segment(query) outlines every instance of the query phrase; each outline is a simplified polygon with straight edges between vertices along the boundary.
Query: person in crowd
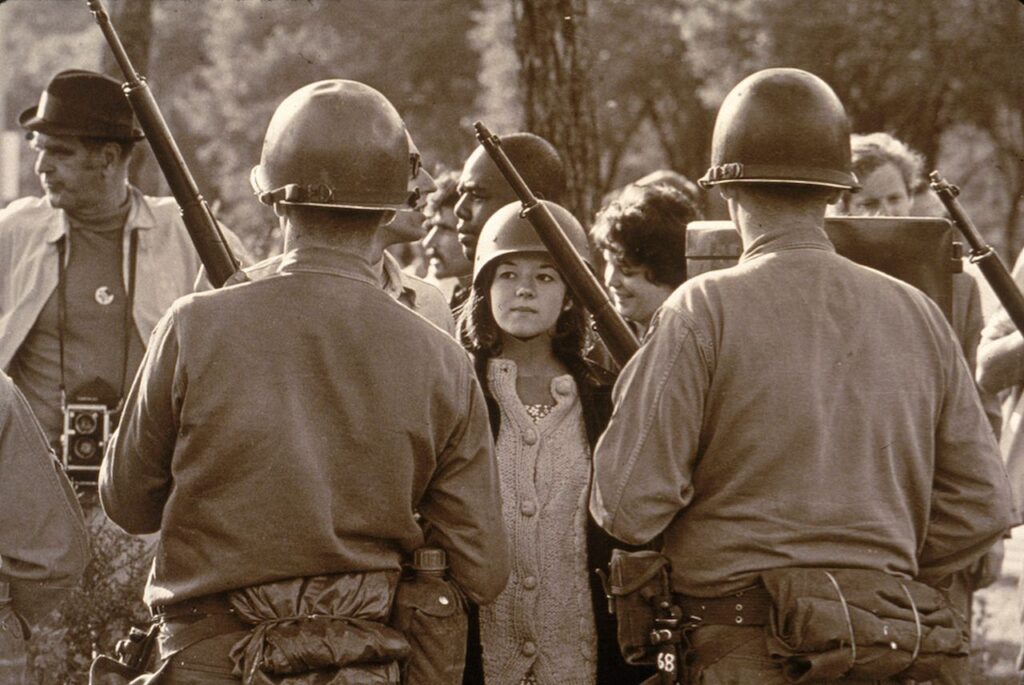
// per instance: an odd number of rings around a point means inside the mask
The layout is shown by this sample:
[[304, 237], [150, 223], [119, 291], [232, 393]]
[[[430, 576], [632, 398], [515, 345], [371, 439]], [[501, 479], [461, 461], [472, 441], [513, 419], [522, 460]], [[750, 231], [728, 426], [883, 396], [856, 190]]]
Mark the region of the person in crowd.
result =
[[[458, 198], [454, 210], [457, 221], [456, 228], [460, 244], [467, 259], [472, 261], [480, 232], [491, 215], [506, 204], [517, 200], [515, 193], [482, 146], [477, 146], [465, 162], [457, 186]], [[553, 145], [543, 138], [532, 133], [519, 132], [501, 136], [501, 145], [504, 152], [537, 197], [555, 202], [562, 202], [566, 191], [566, 171], [561, 157]]]
[[[129, 182], [129, 164], [134, 146], [144, 138], [119, 82], [96, 72], [72, 69], [53, 75], [36, 104], [21, 113], [18, 122], [28, 133], [43, 196], [17, 199], [0, 212], [0, 363], [24, 394], [46, 437], [78, 486], [88, 525], [97, 545], [96, 564], [111, 563], [123, 571], [114, 580], [80, 587], [82, 603], [98, 607], [115, 603], [113, 596], [134, 578], [143, 579], [150, 561], [145, 543], [126, 538], [104, 518], [95, 498], [95, 482], [106, 434], [115, 427], [123, 399], [139, 365], [155, 323], [177, 297], [191, 293], [202, 265], [173, 198], [146, 196]], [[72, 610], [68, 616], [59, 613], [40, 634], [75, 628], [82, 615]], [[221, 229], [237, 255], [244, 256], [241, 244], [229, 230]], [[101, 633], [109, 618], [93, 616], [95, 632]], [[132, 609], [140, 618], [146, 615], [140, 601]], [[141, 597], [141, 579], [135, 593]]]
[[[745, 78], [725, 98], [718, 113], [712, 141], [712, 165], [700, 183], [720, 189], [745, 246], [738, 265], [689, 279], [663, 303], [643, 346], [622, 371], [615, 388], [615, 411], [595, 451], [590, 509], [597, 522], [616, 538], [636, 544], [657, 540], [670, 563], [673, 598], [690, 623], [691, 675], [696, 683], [790, 683], [783, 669], [800, 662], [807, 681], [860, 682], [857, 669], [876, 663], [868, 655], [900, 653], [895, 670], [875, 670], [866, 680], [889, 683], [919, 654], [913, 639], [865, 645], [865, 634], [882, 634], [874, 620], [897, 621], [911, 639], [929, 618], [877, 592], [883, 585], [928, 599], [946, 621], [958, 615], [931, 586], [944, 587], [951, 575], [975, 562], [1016, 522], [1005, 471], [960, 347], [938, 306], [914, 287], [838, 256], [823, 230], [826, 206], [858, 186], [850, 165], [849, 124], [842, 104], [824, 80], [799, 69], [767, 69]], [[935, 656], [945, 673], [966, 663], [965, 626]], [[803, 657], [774, 631], [797, 622], [809, 632], [787, 636], [809, 645]], [[850, 658], [850, 640], [856, 637], [860, 663]]]
[[[924, 184], [922, 155], [888, 133], [877, 132], [863, 135], [855, 134], [851, 137], [852, 168], [862, 187], [857, 193], [844, 193], [836, 206], [835, 214], [850, 216], [876, 216], [911, 217], [913, 198], [918, 188]], [[972, 372], [976, 366], [976, 356], [984, 321], [978, 284], [972, 275], [961, 271], [953, 276], [953, 299], [952, 324]]]
[[[985, 392], [996, 394], [1003, 399], [1002, 406], [1003, 428], [1000, 438], [1000, 448], [1008, 470], [1015, 503], [1018, 511], [1024, 512], [1024, 399], [1024, 338], [1004, 307], [1000, 304], [982, 332], [978, 355], [978, 366], [976, 376], [979, 387]], [[1024, 251], [1018, 257], [1012, 271], [1013, 278], [1018, 288], [1024, 288]], [[1024, 611], [1024, 579], [1018, 583], [1018, 600], [1020, 608]], [[1024, 647], [1018, 657], [1017, 668], [1024, 673]], [[1024, 627], [1024, 615], [1020, 615], [1020, 622]]]
[[[86, 70], [66, 70], [52, 77], [38, 104], [22, 112], [18, 123], [27, 130], [36, 154], [35, 168], [44, 196], [21, 198], [0, 212], [0, 258], [6, 268], [0, 290], [0, 363], [26, 396], [51, 446], [61, 455], [65, 404], [85, 401], [115, 409], [124, 396], [145, 350], [145, 342], [158, 319], [176, 298], [191, 292], [201, 265], [173, 197], [147, 197], [128, 182], [128, 167], [133, 147], [143, 137], [118, 81]], [[237, 255], [243, 251], [236, 237], [224, 230]]]
[[421, 242], [428, 264], [427, 279], [437, 285], [445, 295], [450, 305], [465, 300], [471, 277], [472, 263], [466, 258], [458, 241], [454, 208], [458, 198], [457, 190], [458, 174], [452, 170], [435, 178], [437, 190], [429, 195], [424, 209], [426, 234]]
[[[589, 342], [589, 317], [569, 291], [556, 264], [515, 201], [496, 211], [484, 226], [476, 246], [471, 293], [462, 314], [463, 343], [473, 355], [477, 373], [487, 399], [500, 473], [504, 519], [512, 545], [513, 570], [507, 587], [494, 604], [480, 609], [480, 635], [483, 651], [483, 681], [490, 685], [638, 682], [644, 672], [626, 667], [618, 655], [614, 622], [608, 614], [602, 590], [592, 569], [607, 565], [611, 541], [592, 525], [587, 513], [592, 447], [610, 416], [610, 374], [584, 358]], [[589, 260], [588, 239], [581, 225], [561, 205], [544, 201], [573, 245]]]
[[26, 683], [26, 641], [31, 626], [38, 624], [72, 587], [83, 573], [89, 557], [89, 544], [82, 511], [69, 481], [47, 445], [42, 432], [23, 395], [5, 374], [0, 373], [0, 682], [15, 685]]
[[[399, 660], [410, 649], [404, 637], [386, 625], [403, 558], [425, 544], [446, 551], [450, 576], [469, 600], [486, 605], [502, 591], [509, 573], [508, 542], [501, 519], [500, 491], [484, 398], [467, 355], [456, 341], [382, 291], [377, 269], [385, 241], [379, 234], [394, 212], [414, 209], [419, 169], [398, 111], [379, 92], [359, 82], [332, 79], [301, 87], [281, 103], [267, 128], [261, 160], [251, 176], [261, 201], [272, 206], [281, 219], [286, 251], [275, 274], [246, 283], [179, 299], [157, 326], [141, 370], [127, 400], [124, 419], [105, 456], [98, 487], [106, 514], [131, 534], [159, 533], [157, 560], [147, 586], [146, 600], [161, 623], [161, 683], [282, 681], [315, 669], [335, 682], [399, 683]], [[304, 655], [298, 664], [289, 661], [297, 649]]]
[[682, 193], [668, 185], [654, 184], [641, 186], [627, 186], [618, 197], [598, 213], [590, 236], [596, 247], [602, 251], [604, 264], [603, 279], [617, 311], [631, 324], [638, 336], [642, 336], [655, 312], [662, 303], [686, 278], [686, 228], [688, 223], [699, 218], [699, 212]]

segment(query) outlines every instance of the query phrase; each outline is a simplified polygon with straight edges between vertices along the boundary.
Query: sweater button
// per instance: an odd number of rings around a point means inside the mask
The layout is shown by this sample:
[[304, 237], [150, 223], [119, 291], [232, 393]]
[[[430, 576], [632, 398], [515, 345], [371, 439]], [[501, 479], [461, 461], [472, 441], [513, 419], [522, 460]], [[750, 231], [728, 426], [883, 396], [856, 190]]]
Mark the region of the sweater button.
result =
[[521, 505], [521, 513], [525, 516], [533, 516], [536, 512], [536, 504], [530, 500], [526, 500]]
[[536, 588], [537, 584], [537, 580], [535, 576], [529, 575], [531, 576], [526, 576], [523, 580], [523, 585], [527, 590], [531, 590]]
[[526, 444], [531, 446], [537, 443], [538, 437], [535, 431], [529, 428], [524, 434], [523, 439]]
[[522, 647], [522, 653], [527, 656], [532, 656], [536, 654], [537, 648], [536, 644], [531, 641], [526, 641]]

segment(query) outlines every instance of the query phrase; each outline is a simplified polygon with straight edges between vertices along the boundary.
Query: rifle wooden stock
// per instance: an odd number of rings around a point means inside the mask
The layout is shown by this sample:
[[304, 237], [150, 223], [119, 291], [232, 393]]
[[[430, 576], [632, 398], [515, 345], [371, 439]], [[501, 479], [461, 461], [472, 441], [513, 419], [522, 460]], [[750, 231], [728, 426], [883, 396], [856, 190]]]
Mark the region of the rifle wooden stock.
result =
[[960, 192], [958, 187], [947, 182], [937, 170], [929, 174], [930, 186], [945, 206], [954, 223], [964, 236], [971, 248], [970, 260], [977, 265], [993, 290], [1012, 321], [1020, 331], [1024, 332], [1024, 297], [1006, 266], [992, 247], [986, 244], [982, 236], [962, 207], [957, 199]]
[[549, 210], [539, 202], [500, 146], [500, 138], [492, 134], [483, 123], [478, 121], [474, 125], [477, 138], [496, 165], [522, 203], [522, 215], [529, 221], [551, 254], [570, 289], [593, 316], [598, 332], [616, 363], [621, 367], [626, 363], [639, 347], [637, 340], [622, 317], [618, 313], [586, 263], [563, 232]]
[[226, 242], [206, 201], [201, 195], [145, 79], [137, 73], [128, 56], [101, 0], [87, 0], [88, 5], [103, 33], [126, 79], [123, 88], [173, 195], [179, 205], [184, 223], [212, 285], [219, 288], [239, 269], [239, 264]]

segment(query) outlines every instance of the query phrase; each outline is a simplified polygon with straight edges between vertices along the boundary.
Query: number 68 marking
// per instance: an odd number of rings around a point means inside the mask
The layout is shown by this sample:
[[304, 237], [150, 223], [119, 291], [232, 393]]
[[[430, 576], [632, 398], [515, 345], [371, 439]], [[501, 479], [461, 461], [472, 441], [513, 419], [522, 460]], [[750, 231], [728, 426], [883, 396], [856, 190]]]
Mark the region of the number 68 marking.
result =
[[675, 671], [675, 654], [662, 652], [657, 655], [657, 666], [659, 671], [667, 672], [670, 673]]

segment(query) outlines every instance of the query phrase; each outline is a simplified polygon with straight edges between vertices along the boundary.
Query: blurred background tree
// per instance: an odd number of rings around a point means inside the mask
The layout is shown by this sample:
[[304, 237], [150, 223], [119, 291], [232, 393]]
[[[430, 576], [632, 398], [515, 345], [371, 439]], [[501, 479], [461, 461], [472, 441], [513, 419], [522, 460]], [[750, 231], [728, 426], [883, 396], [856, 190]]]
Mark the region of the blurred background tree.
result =
[[[247, 181], [249, 168], [257, 162], [262, 133], [277, 102], [308, 81], [339, 76], [362, 80], [382, 91], [400, 109], [430, 166], [458, 167], [475, 144], [469, 124], [481, 117], [498, 133], [525, 127], [555, 140], [571, 168], [574, 207], [585, 221], [605, 193], [657, 168], [671, 168], [693, 179], [704, 173], [716, 107], [730, 87], [754, 69], [784, 65], [805, 68], [825, 78], [844, 100], [856, 131], [887, 130], [908, 141], [964, 189], [964, 201], [990, 240], [1009, 257], [1024, 243], [1021, 214], [1024, 189], [1024, 72], [1017, 63], [1024, 44], [1024, 8], [1013, 0], [851, 0], [374, 0], [313, 0], [301, 3], [284, 0], [107, 0], [120, 29], [151, 85], [204, 193], [259, 256], [279, 248], [274, 216], [254, 202]], [[0, 108], [8, 129], [14, 130], [17, 113], [34, 102], [50, 76], [63, 67], [110, 68], [104, 44], [82, 0], [9, 0], [0, 5], [0, 47], [6, 68], [0, 76]], [[19, 178], [22, 194], [36, 191], [29, 153], [23, 150]], [[164, 192], [160, 178], [142, 163], [135, 178], [149, 192]]]
[[597, 208], [596, 124], [593, 89], [590, 80], [590, 51], [587, 42], [587, 0], [514, 0], [512, 4], [515, 30], [515, 43], [519, 66], [519, 89], [523, 103], [525, 128], [547, 139], [562, 152], [567, 171], [567, 206], [579, 216], [590, 216]]

